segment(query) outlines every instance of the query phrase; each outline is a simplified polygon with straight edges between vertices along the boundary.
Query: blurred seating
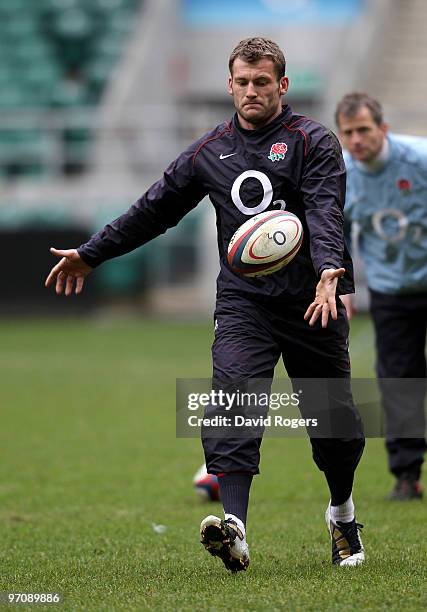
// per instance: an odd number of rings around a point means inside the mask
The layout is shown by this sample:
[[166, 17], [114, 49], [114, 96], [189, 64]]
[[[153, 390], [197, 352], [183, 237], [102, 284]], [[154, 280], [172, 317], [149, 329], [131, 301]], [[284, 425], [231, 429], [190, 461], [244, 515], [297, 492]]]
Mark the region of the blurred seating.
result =
[[[44, 175], [48, 161], [58, 150], [58, 140], [63, 147], [65, 160], [63, 170], [68, 173], [80, 172], [86, 165], [91, 137], [89, 127], [67, 127], [75, 121], [68, 121], [59, 139], [48, 133], [44, 134], [36, 118], [28, 130], [28, 118], [35, 109], [38, 118], [41, 111], [52, 108], [71, 113], [98, 104], [115, 65], [129, 37], [136, 13], [143, 0], [38, 0], [34, 2], [26, 0], [0, 0], [0, 108], [3, 118], [0, 124], [0, 177]], [[20, 126], [20, 118], [24, 111], [27, 119]], [[7, 119], [12, 116], [14, 120], [6, 126]], [[44, 130], [49, 132], [45, 121]]]
[[[174, 230], [158, 237], [157, 239], [121, 257], [108, 261], [97, 270], [95, 281], [97, 288], [102, 294], [110, 296], [124, 296], [141, 295], [147, 287], [176, 286], [191, 281], [197, 271], [197, 255], [198, 243], [196, 237], [200, 235], [200, 227], [203, 211], [202, 204], [185, 217]], [[126, 208], [126, 202], [113, 207], [103, 207], [96, 212], [93, 218], [93, 232], [97, 232], [103, 226], [123, 213]]]

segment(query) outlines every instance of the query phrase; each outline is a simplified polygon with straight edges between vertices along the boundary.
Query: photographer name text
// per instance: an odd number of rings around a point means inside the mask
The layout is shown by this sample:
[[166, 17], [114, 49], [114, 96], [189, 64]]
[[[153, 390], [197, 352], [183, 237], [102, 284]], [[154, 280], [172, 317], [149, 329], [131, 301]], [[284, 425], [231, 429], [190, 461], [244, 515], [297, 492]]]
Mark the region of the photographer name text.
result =
[[214, 428], [225, 427], [250, 427], [254, 428], [265, 427], [283, 427], [292, 429], [296, 429], [302, 427], [317, 427], [319, 421], [315, 418], [288, 418], [277, 414], [263, 417], [262, 416], [252, 417], [245, 417], [241, 415], [235, 415], [229, 416], [217, 415], [210, 417], [199, 417], [196, 415], [190, 415], [187, 420], [189, 427], [210, 427]]

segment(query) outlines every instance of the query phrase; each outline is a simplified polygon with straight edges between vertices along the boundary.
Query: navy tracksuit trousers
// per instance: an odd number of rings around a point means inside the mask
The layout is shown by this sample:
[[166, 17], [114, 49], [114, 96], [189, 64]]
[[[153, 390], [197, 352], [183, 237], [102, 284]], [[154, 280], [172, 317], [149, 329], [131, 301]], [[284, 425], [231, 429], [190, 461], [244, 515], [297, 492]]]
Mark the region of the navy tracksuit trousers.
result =
[[388, 453], [390, 471], [397, 476], [405, 472], [410, 472], [419, 478], [426, 448], [425, 431], [425, 409], [427, 365], [425, 352], [427, 327], [427, 294], [401, 295], [388, 295], [370, 290], [371, 312], [376, 332], [377, 372], [382, 393], [382, 402], [387, 421], [386, 446]]
[[[279, 298], [253, 299], [234, 294], [219, 297], [215, 314], [215, 338], [212, 349], [213, 363], [213, 384], [219, 387], [233, 385], [233, 381], [242, 381], [254, 378], [272, 380], [275, 367], [280, 357], [293, 383], [299, 379], [350, 379], [350, 364], [348, 350], [348, 323], [344, 306], [337, 300], [338, 321], [330, 320], [327, 328], [323, 329], [319, 321], [312, 327], [302, 318], [311, 300], [289, 301]], [[349, 390], [337, 398], [334, 408], [341, 416], [345, 415], [354, 435], [347, 437], [313, 437], [309, 431], [314, 459], [319, 469], [325, 472], [329, 482], [353, 474], [363, 452], [364, 445], [363, 428]], [[221, 438], [205, 437], [202, 430], [202, 439], [208, 472], [213, 473], [245, 472], [258, 473], [259, 468], [261, 437], [239, 438]], [[304, 401], [300, 407], [304, 417]], [[305, 409], [308, 413], [310, 408], [305, 401]], [[215, 409], [209, 408], [210, 415], [214, 414]], [[312, 395], [310, 402], [315, 402], [316, 398]]]

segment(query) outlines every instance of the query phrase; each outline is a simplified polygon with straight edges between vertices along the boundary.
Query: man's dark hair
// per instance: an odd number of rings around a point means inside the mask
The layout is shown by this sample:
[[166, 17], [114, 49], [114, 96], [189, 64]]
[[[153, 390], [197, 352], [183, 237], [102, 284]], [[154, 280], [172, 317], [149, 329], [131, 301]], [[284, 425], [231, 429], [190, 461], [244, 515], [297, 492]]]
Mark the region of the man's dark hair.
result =
[[248, 63], [254, 63], [264, 59], [269, 59], [273, 62], [278, 81], [285, 75], [286, 65], [286, 61], [283, 53], [276, 43], [269, 39], [258, 37], [251, 37], [243, 40], [239, 42], [230, 55], [229, 64], [230, 75], [232, 74], [233, 66], [235, 59], [238, 58]]
[[376, 125], [381, 125], [383, 122], [383, 112], [381, 104], [374, 98], [367, 93], [359, 92], [353, 92], [344, 96], [337, 105], [335, 113], [335, 121], [337, 126], [339, 127], [339, 116], [342, 115], [348, 118], [353, 118], [358, 113], [360, 109], [364, 107], [368, 108]]

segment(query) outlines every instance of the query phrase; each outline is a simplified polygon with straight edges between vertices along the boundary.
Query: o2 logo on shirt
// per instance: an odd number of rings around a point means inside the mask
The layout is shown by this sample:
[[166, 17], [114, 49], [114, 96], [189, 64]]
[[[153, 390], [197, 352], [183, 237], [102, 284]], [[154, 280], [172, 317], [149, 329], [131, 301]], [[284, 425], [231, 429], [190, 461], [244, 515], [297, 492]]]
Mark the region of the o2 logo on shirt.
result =
[[[372, 225], [376, 234], [383, 240], [390, 244], [397, 244], [406, 238], [409, 228], [411, 227], [408, 219], [401, 210], [390, 208], [384, 208], [375, 213], [372, 217]], [[420, 226], [412, 226], [413, 231], [412, 242], [416, 244], [420, 241], [422, 230]]]
[[[254, 170], [247, 170], [238, 176], [233, 183], [231, 191], [231, 197], [234, 204], [242, 213], [248, 216], [252, 216], [260, 213], [264, 211], [269, 207], [271, 203], [280, 209], [285, 211], [286, 203], [284, 200], [276, 200], [272, 202], [273, 194], [273, 188], [270, 180], [266, 174], [262, 172]], [[240, 188], [244, 181], [251, 178], [257, 180], [260, 182], [263, 189], [263, 197], [261, 203], [254, 207], [247, 207], [243, 202], [240, 196]]]

